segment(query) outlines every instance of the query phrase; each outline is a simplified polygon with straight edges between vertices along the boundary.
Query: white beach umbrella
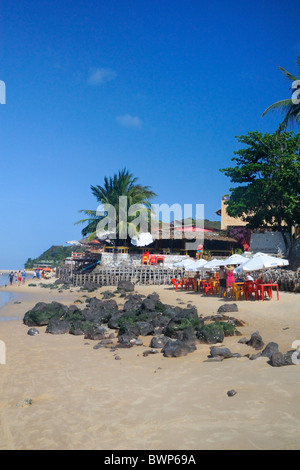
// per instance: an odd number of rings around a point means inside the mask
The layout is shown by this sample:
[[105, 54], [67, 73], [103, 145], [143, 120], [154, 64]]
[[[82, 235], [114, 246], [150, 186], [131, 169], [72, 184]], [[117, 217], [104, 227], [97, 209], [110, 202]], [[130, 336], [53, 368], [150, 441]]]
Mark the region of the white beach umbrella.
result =
[[239, 266], [238, 271], [253, 271], [272, 268], [280, 267], [289, 265], [288, 260], [275, 257], [269, 255], [264, 253], [256, 253], [253, 257], [249, 259], [243, 264]]
[[199, 271], [206, 263], [207, 265], [207, 260], [203, 259], [202, 259], [195, 261], [190, 264], [189, 263], [185, 269], [188, 271]]
[[174, 267], [185, 267], [185, 268], [189, 265], [194, 263], [194, 260], [190, 258], [186, 258], [188, 259], [185, 259], [179, 262], [174, 264]]
[[141, 232], [143, 233], [139, 233], [136, 237], [135, 235], [131, 240], [131, 243], [136, 246], [146, 246], [154, 242], [152, 235], [148, 232]]
[[218, 268], [220, 265], [221, 260], [215, 259], [213, 259], [200, 267], [201, 270], [212, 270]]
[[231, 265], [239, 265], [244, 263], [250, 258], [246, 258], [246, 257], [239, 254], [233, 254], [228, 258], [222, 261], [224, 266]]

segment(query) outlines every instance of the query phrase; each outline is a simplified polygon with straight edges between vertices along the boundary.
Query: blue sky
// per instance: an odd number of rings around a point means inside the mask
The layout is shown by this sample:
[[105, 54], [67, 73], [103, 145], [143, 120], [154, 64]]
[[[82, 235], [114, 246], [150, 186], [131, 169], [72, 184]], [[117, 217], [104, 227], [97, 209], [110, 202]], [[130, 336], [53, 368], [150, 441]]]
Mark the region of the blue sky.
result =
[[158, 195], [154, 203], [205, 204], [205, 218], [215, 221], [222, 196], [229, 191], [230, 181], [218, 170], [229, 165], [238, 144], [235, 137], [251, 131], [274, 132], [282, 116], [271, 114], [262, 119], [261, 114], [272, 102], [289, 97], [289, 84], [277, 69], [279, 65], [293, 73], [297, 72], [296, 59], [300, 51], [299, 19], [300, 4], [294, 1], [257, 1], [143, 0], [80, 1], [76, 0], [2, 0], [0, 8], [0, 79], [6, 83], [6, 104], [0, 106], [0, 221], [0, 269], [21, 268], [28, 257], [35, 258], [52, 245], [65, 245], [66, 241], [81, 238], [81, 227], [73, 224], [80, 218], [79, 209], [96, 209], [96, 201], [90, 192], [90, 185], [102, 185], [104, 176], [110, 176], [125, 167], [137, 176], [141, 184], [150, 185]]

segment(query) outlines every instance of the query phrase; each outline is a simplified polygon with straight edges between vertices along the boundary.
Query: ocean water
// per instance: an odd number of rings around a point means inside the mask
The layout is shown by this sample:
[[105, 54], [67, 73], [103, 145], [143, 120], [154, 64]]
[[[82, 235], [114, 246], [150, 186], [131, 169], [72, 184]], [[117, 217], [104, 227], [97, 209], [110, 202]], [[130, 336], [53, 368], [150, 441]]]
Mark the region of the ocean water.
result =
[[[5, 285], [9, 286], [9, 278], [8, 273], [4, 273], [0, 274], [0, 321], [6, 321], [15, 319], [15, 317], [3, 316], [1, 316], [1, 308], [9, 302], [13, 301], [11, 300], [17, 299], [17, 293], [13, 293], [6, 290]], [[32, 277], [33, 276], [27, 274], [26, 278], [26, 282], [28, 282]], [[15, 283], [15, 279], [13, 282]]]
[[[0, 308], [4, 305], [10, 301], [11, 301], [14, 296], [14, 294], [10, 292], [5, 291], [5, 288], [1, 287], [0, 292]], [[9, 285], [9, 281], [8, 274], [3, 274], [1, 275], [0, 276], [0, 286], [2, 286]]]

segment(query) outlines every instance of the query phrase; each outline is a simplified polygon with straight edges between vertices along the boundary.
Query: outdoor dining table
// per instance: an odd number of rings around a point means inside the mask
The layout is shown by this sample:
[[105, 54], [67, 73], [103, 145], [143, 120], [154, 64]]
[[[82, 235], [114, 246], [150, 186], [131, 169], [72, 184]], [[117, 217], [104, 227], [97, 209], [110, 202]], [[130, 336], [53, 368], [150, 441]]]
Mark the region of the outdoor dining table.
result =
[[272, 293], [273, 287], [275, 287], [277, 292], [277, 300], [279, 300], [279, 295], [278, 284], [274, 283], [263, 283], [257, 285], [261, 293], [262, 301], [264, 301], [264, 295], [265, 289], [266, 289], [270, 288], [269, 293], [270, 291], [270, 296], [272, 299]]

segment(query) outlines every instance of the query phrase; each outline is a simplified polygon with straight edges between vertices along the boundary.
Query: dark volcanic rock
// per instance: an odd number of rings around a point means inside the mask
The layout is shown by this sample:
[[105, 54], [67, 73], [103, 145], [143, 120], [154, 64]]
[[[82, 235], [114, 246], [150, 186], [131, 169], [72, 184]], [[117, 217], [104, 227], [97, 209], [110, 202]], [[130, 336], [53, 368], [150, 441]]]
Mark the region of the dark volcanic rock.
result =
[[150, 346], [152, 348], [163, 348], [169, 340], [171, 339], [165, 336], [155, 336], [151, 339]]
[[49, 322], [45, 331], [46, 333], [55, 334], [65, 334], [69, 332], [71, 327], [71, 323], [69, 321], [57, 319], [58, 318], [50, 318]]
[[280, 367], [290, 365], [299, 365], [300, 361], [300, 351], [296, 350], [292, 350], [285, 353], [278, 352], [273, 354], [270, 359], [269, 364], [274, 367]]
[[177, 310], [176, 315], [174, 314], [163, 331], [164, 335], [174, 339], [178, 339], [182, 341], [187, 341], [196, 340], [194, 330], [199, 327], [200, 321], [195, 307], [191, 306], [192, 307]]
[[173, 341], [171, 340], [166, 343], [167, 344], [163, 347], [162, 352], [165, 357], [179, 357], [184, 356], [196, 350], [196, 347], [194, 343], [182, 342], [184, 341], [177, 340]]
[[30, 326], [43, 326], [48, 325], [50, 319], [54, 318], [59, 319], [65, 315], [68, 311], [68, 307], [58, 302], [54, 302], [50, 303], [38, 302], [32, 309], [25, 313], [23, 320], [23, 324]]
[[225, 336], [224, 331], [222, 325], [219, 324], [221, 323], [214, 323], [207, 325], [203, 325], [202, 327], [198, 329], [196, 335], [200, 342], [208, 343], [209, 344], [222, 343], [224, 339]]
[[35, 335], [39, 334], [39, 330], [35, 328], [30, 328], [27, 333], [27, 334], [31, 336], [35, 336]]
[[137, 312], [141, 310], [143, 301], [143, 297], [141, 295], [137, 294], [130, 294], [127, 298], [126, 302], [124, 303], [123, 310], [125, 312]]
[[118, 283], [117, 289], [123, 291], [130, 292], [134, 291], [134, 284], [129, 281], [125, 280], [120, 280]]
[[143, 336], [153, 335], [154, 333], [154, 327], [152, 323], [151, 322], [141, 321], [140, 321], [135, 324], [138, 326], [139, 330], [139, 334]]
[[231, 312], [238, 312], [238, 308], [237, 304], [233, 303], [226, 303], [219, 307], [217, 311], [218, 313]]
[[106, 329], [102, 327], [96, 327], [93, 325], [86, 330], [85, 335], [85, 339], [96, 340], [100, 340], [105, 339], [105, 337]]
[[88, 306], [81, 312], [85, 320], [90, 322], [96, 325], [99, 325], [103, 323], [108, 323], [112, 316], [118, 314], [118, 307], [117, 302], [113, 299], [106, 300], [102, 300], [95, 298], [93, 298], [88, 300]]
[[210, 349], [210, 353], [212, 357], [214, 357], [221, 356], [225, 358], [229, 358], [233, 357], [233, 354], [228, 348], [224, 347], [211, 347]]
[[261, 354], [261, 356], [266, 357], [267, 357], [270, 359], [275, 354], [279, 352], [278, 348], [278, 344], [273, 342], [271, 342], [267, 344], [267, 345], [264, 349]]
[[264, 347], [264, 343], [258, 331], [255, 331], [251, 336], [250, 340], [247, 341], [246, 344], [253, 347], [254, 349], [259, 350], [263, 348]]

